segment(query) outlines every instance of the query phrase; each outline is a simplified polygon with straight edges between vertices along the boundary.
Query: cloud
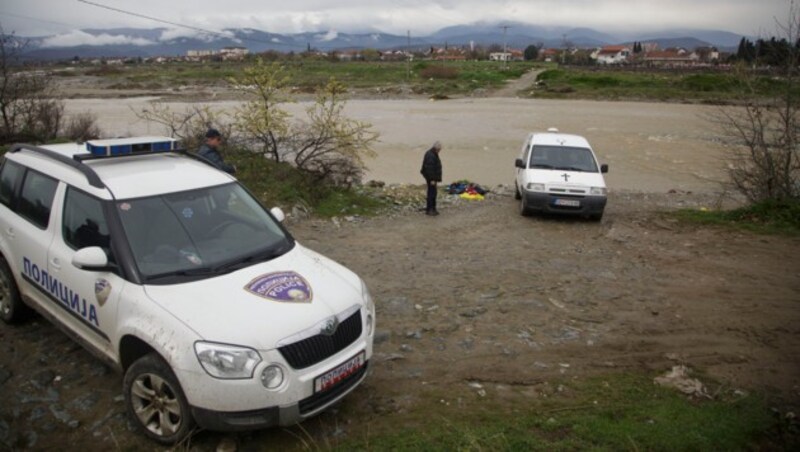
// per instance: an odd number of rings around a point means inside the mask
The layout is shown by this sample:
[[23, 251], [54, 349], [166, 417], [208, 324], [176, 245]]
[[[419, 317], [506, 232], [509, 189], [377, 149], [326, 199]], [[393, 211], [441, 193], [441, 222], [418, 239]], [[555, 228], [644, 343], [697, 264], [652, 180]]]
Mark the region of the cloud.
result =
[[93, 35], [80, 30], [76, 30], [70, 32], [45, 38], [42, 42], [41, 47], [45, 48], [58, 47], [66, 47], [86, 45], [91, 46], [118, 45], [125, 44], [129, 44], [141, 46], [153, 45], [155, 42], [142, 38], [138, 38], [124, 35], [112, 35], [105, 33], [97, 35]]
[[338, 33], [337, 31], [332, 29], [327, 32], [328, 33], [316, 35], [315, 38], [320, 41], [325, 42], [331, 41], [337, 38], [338, 37]]

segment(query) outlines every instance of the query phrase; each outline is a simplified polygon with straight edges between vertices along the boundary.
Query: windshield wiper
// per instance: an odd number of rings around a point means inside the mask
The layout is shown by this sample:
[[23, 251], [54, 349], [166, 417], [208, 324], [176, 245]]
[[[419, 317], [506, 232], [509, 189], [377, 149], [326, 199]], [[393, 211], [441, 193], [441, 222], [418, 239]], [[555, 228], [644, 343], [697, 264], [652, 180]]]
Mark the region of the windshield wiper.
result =
[[179, 270], [151, 275], [145, 277], [148, 281], [161, 279], [169, 277], [187, 277], [198, 276], [213, 275], [218, 273], [213, 268], [207, 267], [201, 267], [203, 268], [189, 269]]
[[254, 253], [238, 259], [233, 260], [217, 266], [213, 270], [217, 273], [227, 273], [247, 266], [253, 263], [268, 261], [273, 259], [285, 253], [285, 244], [277, 247], [268, 249], [259, 253]]
[[532, 165], [532, 168], [553, 169], [553, 167], [552, 165], [544, 164], [536, 164]]
[[556, 169], [563, 170], [577, 172], [585, 172], [587, 171], [583, 168], [575, 167], [559, 167]]

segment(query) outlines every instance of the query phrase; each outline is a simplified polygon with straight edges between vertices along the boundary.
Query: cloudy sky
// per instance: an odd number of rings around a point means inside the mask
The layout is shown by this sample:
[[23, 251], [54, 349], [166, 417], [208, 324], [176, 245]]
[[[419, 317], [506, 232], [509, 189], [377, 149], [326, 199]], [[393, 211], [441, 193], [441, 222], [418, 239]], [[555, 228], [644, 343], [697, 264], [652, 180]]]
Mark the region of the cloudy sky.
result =
[[126, 27], [145, 28], [170, 27], [166, 24], [103, 8], [97, 4], [175, 23], [213, 30], [228, 28], [253, 28], [276, 33], [321, 32], [331, 31], [348, 32], [379, 31], [404, 35], [408, 29], [414, 35], [422, 36], [448, 26], [477, 22], [510, 20], [541, 25], [561, 25], [592, 28], [606, 32], [691, 28], [715, 29], [748, 35], [773, 35], [776, 30], [776, 19], [785, 21], [789, 7], [788, 0], [484, 0], [281, 0], [95, 0], [88, 2], [77, 0], [1, 0], [0, 5], [0, 24], [5, 32], [13, 32], [21, 36], [65, 35], [80, 38], [77, 29]]

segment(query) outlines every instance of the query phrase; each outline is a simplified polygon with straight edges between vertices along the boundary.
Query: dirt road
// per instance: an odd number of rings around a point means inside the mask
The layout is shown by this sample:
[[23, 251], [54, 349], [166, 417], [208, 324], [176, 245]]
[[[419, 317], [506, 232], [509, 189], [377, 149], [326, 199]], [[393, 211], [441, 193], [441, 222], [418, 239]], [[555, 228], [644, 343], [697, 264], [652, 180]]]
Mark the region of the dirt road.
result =
[[[474, 392], [467, 384], [477, 381], [485, 387], [487, 401], [511, 397], [535, 397], [550, 380], [616, 372], [661, 372], [681, 362], [738, 390], [773, 388], [795, 408], [800, 400], [800, 268], [800, 239], [769, 237], [676, 224], [657, 212], [682, 207], [701, 207], [713, 201], [713, 195], [614, 192], [602, 222], [519, 216], [512, 195], [494, 195], [482, 202], [444, 205], [441, 216], [433, 218], [414, 212], [355, 222], [311, 220], [290, 225], [298, 240], [352, 268], [368, 282], [378, 307], [378, 330], [372, 372], [363, 386], [344, 400], [341, 407], [298, 429], [272, 429], [239, 437], [240, 447], [303, 447], [297, 435], [325, 445], [329, 438], [363, 434], [364, 421], [393, 423], [437, 400], [426, 400], [430, 391], [456, 398]], [[144, 439], [131, 433], [122, 417], [121, 380], [43, 320], [16, 327], [0, 326], [0, 443], [46, 448], [66, 443], [77, 448], [153, 448]], [[224, 436], [203, 432], [192, 441], [197, 450], [213, 450]]]

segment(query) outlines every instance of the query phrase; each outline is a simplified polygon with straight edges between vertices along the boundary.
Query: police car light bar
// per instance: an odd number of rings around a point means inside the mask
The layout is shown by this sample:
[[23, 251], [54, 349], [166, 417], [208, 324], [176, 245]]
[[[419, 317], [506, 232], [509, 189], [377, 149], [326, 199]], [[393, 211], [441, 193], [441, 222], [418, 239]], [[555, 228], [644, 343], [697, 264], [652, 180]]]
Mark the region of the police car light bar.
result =
[[173, 138], [152, 136], [154, 137], [142, 137], [86, 141], [86, 147], [93, 157], [107, 157], [162, 152], [179, 150], [180, 146], [179, 142]]

